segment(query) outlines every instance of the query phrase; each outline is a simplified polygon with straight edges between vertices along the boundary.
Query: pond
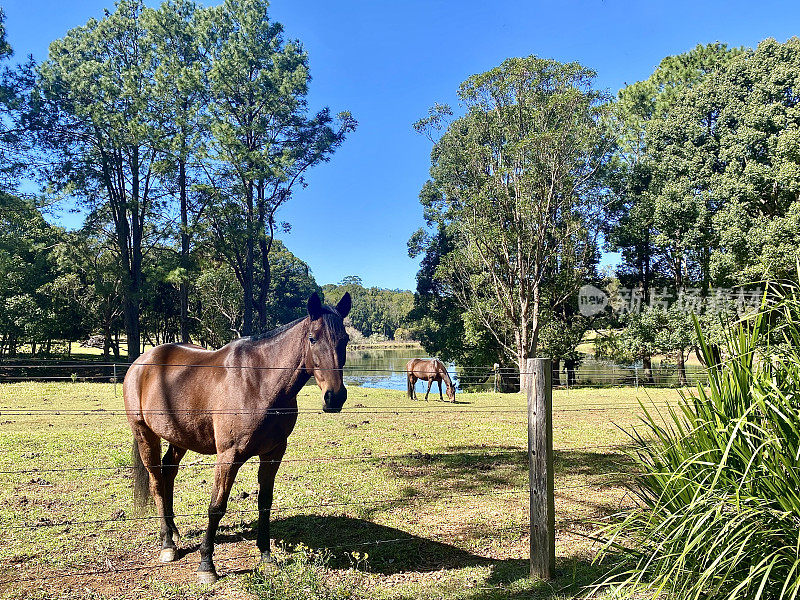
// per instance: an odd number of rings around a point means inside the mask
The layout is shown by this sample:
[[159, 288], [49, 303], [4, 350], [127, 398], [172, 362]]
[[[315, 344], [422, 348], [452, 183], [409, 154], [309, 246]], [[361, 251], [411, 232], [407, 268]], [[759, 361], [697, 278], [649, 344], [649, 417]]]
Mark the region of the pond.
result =
[[[413, 358], [428, 358], [427, 353], [420, 348], [401, 348], [397, 349], [368, 349], [348, 351], [345, 369], [345, 383], [348, 384], [374, 388], [402, 390], [406, 390], [406, 363]], [[422, 383], [418, 381], [417, 390], [423, 390]], [[448, 368], [452, 376], [454, 372], [449, 364]]]
[[[345, 369], [345, 380], [346, 384], [375, 388], [401, 390], [406, 390], [405, 366], [409, 359], [416, 358], [428, 358], [428, 354], [420, 348], [401, 348], [399, 349], [367, 349], [348, 351]], [[599, 361], [587, 355], [576, 370], [576, 385], [633, 385], [644, 383], [641, 365], [624, 366], [605, 361]], [[457, 370], [454, 364], [450, 363], [447, 368], [458, 389], [464, 388], [492, 390], [494, 382], [485, 369]], [[661, 363], [653, 360], [653, 384], [664, 386], [673, 386], [678, 384], [677, 370], [674, 364]], [[703, 368], [698, 365], [686, 364], [689, 385], [695, 385], [697, 381], [704, 378]], [[426, 392], [427, 384], [420, 381], [417, 385], [417, 393]], [[565, 386], [567, 378], [562, 366], [560, 377], [560, 385]], [[438, 393], [438, 387], [435, 383], [431, 391]]]

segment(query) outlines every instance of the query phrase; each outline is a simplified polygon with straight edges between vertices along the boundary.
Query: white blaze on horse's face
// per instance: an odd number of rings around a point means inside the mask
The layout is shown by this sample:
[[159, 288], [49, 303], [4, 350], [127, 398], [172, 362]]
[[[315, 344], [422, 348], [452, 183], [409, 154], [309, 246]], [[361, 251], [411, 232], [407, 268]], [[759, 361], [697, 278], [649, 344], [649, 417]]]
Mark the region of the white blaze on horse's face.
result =
[[323, 395], [323, 411], [328, 412], [339, 412], [347, 397], [347, 391], [343, 381], [343, 370], [346, 360], [346, 348], [349, 338], [344, 328], [343, 319], [349, 313], [351, 306], [350, 296], [347, 292], [334, 309], [322, 306], [320, 299], [315, 292], [308, 301], [308, 310], [310, 319], [309, 326], [307, 361], [307, 368], [311, 370]]

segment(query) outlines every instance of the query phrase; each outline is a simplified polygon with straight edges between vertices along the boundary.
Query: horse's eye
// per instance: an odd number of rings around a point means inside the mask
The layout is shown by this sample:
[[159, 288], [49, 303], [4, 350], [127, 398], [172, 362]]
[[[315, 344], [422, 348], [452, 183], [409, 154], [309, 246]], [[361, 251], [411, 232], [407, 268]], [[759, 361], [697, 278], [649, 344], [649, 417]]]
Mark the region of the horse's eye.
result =
[[316, 343], [316, 338], [313, 336], [309, 336], [309, 342], [312, 344]]

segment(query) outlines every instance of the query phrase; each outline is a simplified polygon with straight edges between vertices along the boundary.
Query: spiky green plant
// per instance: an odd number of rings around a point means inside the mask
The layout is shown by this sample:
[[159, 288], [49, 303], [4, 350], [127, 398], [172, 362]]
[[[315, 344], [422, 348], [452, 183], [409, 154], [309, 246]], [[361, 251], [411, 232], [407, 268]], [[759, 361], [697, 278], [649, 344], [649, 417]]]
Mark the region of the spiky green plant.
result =
[[707, 344], [698, 324], [701, 354], [709, 366], [707, 384], [684, 396], [678, 408], [660, 415], [644, 407], [644, 428], [631, 433], [636, 448], [632, 456], [640, 469], [634, 487], [640, 505], [602, 532], [606, 542], [599, 557], [616, 559], [616, 567], [604, 584], [610, 586], [612, 596], [661, 597], [681, 599], [796, 599], [800, 593], [800, 304], [796, 288], [783, 288], [777, 301], [763, 307], [760, 313], [731, 327], [722, 353]]

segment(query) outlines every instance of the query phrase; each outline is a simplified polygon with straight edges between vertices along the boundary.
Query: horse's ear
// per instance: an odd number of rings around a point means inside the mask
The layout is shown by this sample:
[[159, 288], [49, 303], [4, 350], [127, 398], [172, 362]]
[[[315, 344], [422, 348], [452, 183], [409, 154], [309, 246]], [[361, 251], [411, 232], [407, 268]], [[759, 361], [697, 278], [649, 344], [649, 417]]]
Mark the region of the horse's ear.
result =
[[352, 305], [352, 301], [349, 292], [346, 292], [339, 302], [336, 307], [337, 311], [343, 318], [347, 316], [351, 309]]
[[308, 301], [308, 313], [312, 321], [317, 319], [321, 316], [323, 311], [322, 306], [321, 300], [315, 291], [310, 297]]

